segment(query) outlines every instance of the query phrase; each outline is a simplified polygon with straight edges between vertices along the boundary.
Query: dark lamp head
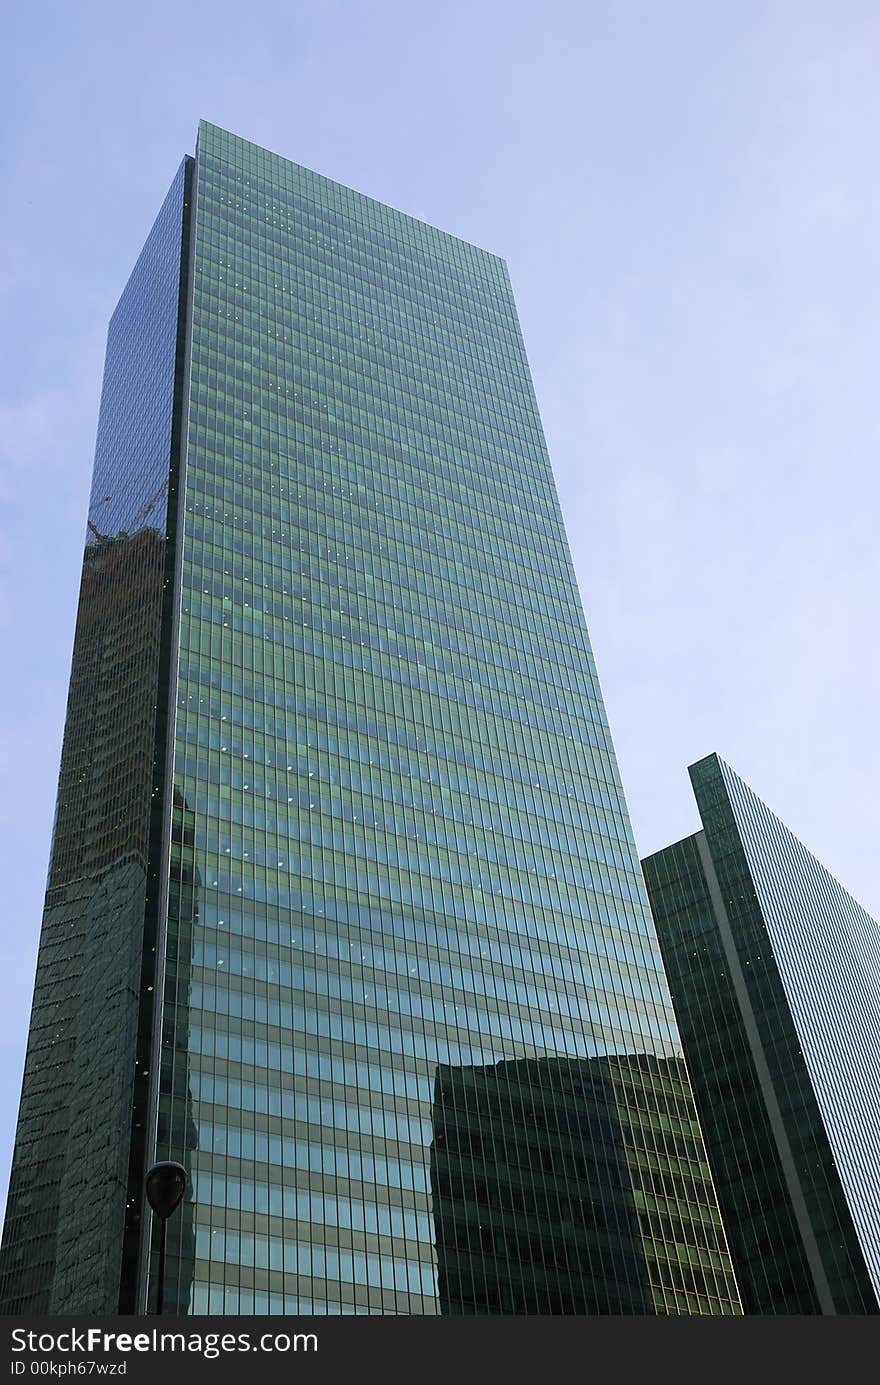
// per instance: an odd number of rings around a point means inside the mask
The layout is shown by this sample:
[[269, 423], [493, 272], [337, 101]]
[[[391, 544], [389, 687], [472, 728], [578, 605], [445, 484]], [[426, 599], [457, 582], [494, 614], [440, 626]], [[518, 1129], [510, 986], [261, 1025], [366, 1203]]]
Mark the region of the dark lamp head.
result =
[[172, 1161], [164, 1161], [154, 1164], [148, 1171], [145, 1180], [145, 1188], [147, 1199], [153, 1211], [160, 1219], [165, 1220], [173, 1213], [181, 1201], [186, 1188], [187, 1176], [185, 1168], [179, 1163]]

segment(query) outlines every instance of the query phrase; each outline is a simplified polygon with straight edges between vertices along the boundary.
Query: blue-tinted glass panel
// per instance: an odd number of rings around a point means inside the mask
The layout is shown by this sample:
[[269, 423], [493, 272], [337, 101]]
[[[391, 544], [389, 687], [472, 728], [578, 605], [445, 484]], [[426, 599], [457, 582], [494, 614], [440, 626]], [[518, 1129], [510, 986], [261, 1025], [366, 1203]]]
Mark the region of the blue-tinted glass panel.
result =
[[110, 322], [51, 856], [23, 1088], [0, 1266], [0, 1312], [117, 1312], [127, 1229], [140, 1202], [136, 1150], [143, 1137], [152, 997], [146, 988], [154, 954], [144, 932], [150, 894], [151, 833], [164, 753], [161, 725], [163, 606], [167, 570], [168, 496], [177, 371], [186, 160], [175, 179]]

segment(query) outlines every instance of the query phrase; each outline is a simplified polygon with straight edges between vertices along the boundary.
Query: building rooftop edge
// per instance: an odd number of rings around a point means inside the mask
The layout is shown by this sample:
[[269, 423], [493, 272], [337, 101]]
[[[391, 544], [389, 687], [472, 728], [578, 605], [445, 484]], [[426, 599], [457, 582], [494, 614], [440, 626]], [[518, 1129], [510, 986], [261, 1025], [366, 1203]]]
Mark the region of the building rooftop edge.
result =
[[442, 236], [459, 243], [500, 264], [508, 272], [507, 262], [504, 257], [456, 234], [379, 199], [371, 195], [309, 167], [254, 141], [237, 134], [220, 125], [201, 117], [198, 123], [196, 150], [198, 153], [198, 139], [203, 129], [210, 129], [301, 170], [310, 175], [347, 192], [353, 193], [367, 201], [392, 212], [421, 227], [425, 227]]

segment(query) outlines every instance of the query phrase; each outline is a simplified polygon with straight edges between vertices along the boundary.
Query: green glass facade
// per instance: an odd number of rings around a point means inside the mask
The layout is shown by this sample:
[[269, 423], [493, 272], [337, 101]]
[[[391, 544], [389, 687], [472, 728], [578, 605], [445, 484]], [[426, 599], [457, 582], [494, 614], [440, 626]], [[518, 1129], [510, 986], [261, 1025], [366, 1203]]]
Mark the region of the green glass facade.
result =
[[745, 1312], [749, 1313], [877, 1313], [880, 1277], [880, 928], [722, 760], [713, 755], [690, 767], [703, 830], [645, 859], [643, 867]]
[[[154, 787], [164, 829], [149, 859], [159, 889], [145, 1147], [191, 1170], [184, 1217], [172, 1223], [166, 1301], [193, 1313], [739, 1313], [740, 1306], [608, 729], [506, 269], [496, 257], [204, 123], [194, 164], [191, 232], [180, 264], [187, 305], [186, 362], [179, 368], [181, 455], [171, 461], [168, 604], [160, 629], [173, 657], [156, 700], [171, 707]], [[151, 1303], [155, 1250], [142, 1233], [139, 1265], [121, 1264], [118, 1301], [131, 1312]]]

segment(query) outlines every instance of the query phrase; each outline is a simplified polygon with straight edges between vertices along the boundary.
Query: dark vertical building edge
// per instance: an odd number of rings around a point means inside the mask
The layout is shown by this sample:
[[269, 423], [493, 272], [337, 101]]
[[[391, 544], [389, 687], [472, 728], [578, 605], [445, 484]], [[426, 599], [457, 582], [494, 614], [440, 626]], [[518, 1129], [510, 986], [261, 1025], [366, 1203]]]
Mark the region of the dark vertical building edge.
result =
[[161, 1023], [161, 989], [156, 983], [159, 970], [160, 913], [164, 862], [171, 825], [168, 809], [170, 729], [173, 721], [172, 676], [173, 672], [177, 554], [182, 486], [184, 389], [190, 310], [190, 242], [195, 160], [186, 155], [170, 457], [165, 562], [156, 710], [154, 779], [148, 854], [148, 877], [141, 970], [141, 997], [152, 995], [152, 1005], [141, 1001], [137, 1037], [138, 1073], [149, 1078], [136, 1083], [130, 1145], [128, 1191], [119, 1291], [119, 1312], [127, 1315], [137, 1312], [138, 1268], [142, 1231], [148, 1219], [143, 1187], [151, 1150], [150, 1123], [151, 1092], [158, 1076], [152, 1062], [156, 1025]]
[[878, 1305], [787, 992], [744, 842], [744, 827], [733, 806], [721, 760], [714, 754], [689, 767], [690, 777], [703, 829], [645, 858], [642, 863], [712, 1172], [745, 1312], [760, 1315], [877, 1313]]
[[[179, 440], [181, 334], [185, 324], [185, 241], [192, 160], [184, 157], [115, 310], [109, 327], [52, 843], [8, 1203], [0, 1252], [0, 1302], [6, 1312], [113, 1312], [119, 1307], [125, 1236], [141, 1197], [131, 1186], [143, 1174], [143, 1155], [132, 1149], [150, 1076], [142, 1038], [152, 1027], [154, 954], [149, 914], [155, 915], [155, 836], [163, 831], [157, 794], [167, 742], [169, 635], [165, 616], [177, 501], [167, 499]], [[127, 400], [122, 428], [120, 400]]]

